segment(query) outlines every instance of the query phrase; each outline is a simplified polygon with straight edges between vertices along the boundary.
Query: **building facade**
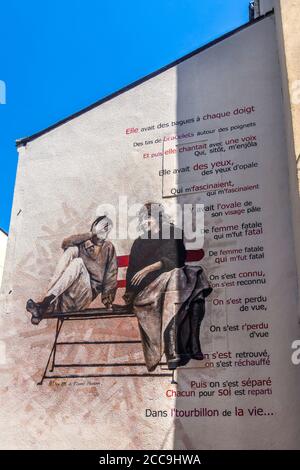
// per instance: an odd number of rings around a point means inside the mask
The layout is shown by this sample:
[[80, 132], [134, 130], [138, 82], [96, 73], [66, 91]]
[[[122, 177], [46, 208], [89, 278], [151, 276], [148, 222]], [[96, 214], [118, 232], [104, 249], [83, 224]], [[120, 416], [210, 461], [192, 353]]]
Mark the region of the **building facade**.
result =
[[[299, 449], [299, 372], [292, 360], [292, 345], [299, 335], [299, 296], [298, 189], [295, 126], [298, 110], [290, 100], [291, 62], [298, 47], [288, 36], [284, 10], [280, 9], [265, 15], [53, 126], [18, 142], [19, 162], [1, 300], [2, 341], [6, 346], [6, 363], [1, 366], [1, 380], [5, 390], [2, 411], [6, 428], [1, 445], [15, 448], [138, 449]], [[87, 291], [86, 279], [95, 276], [87, 252], [98, 247], [95, 226], [103, 216], [109, 217], [113, 226], [109, 234], [118, 261], [115, 315], [105, 309], [103, 290], [105, 274], [101, 280], [101, 294], [90, 298], [86, 309], [59, 311], [63, 294], [74, 300], [81, 299]], [[184, 230], [184, 263], [170, 263], [171, 255], [153, 256], [165, 240], [158, 239], [150, 250], [133, 248], [144, 220], [140, 212], [150, 200], [164, 207], [163, 220]], [[187, 327], [183, 320], [192, 317], [191, 310], [183, 310], [195, 299], [205, 310], [204, 321], [188, 327], [201, 338], [203, 356], [190, 353], [186, 364], [176, 368], [176, 383], [171, 383], [167, 339], [172, 325]], [[43, 317], [33, 315], [27, 303], [49, 300], [56, 307]], [[125, 305], [124, 294], [142, 281], [146, 281], [124, 318], [120, 312]], [[152, 259], [135, 274], [135, 281], [128, 277], [128, 265], [141, 263], [147, 257]], [[145, 367], [159, 347], [162, 357], [156, 368]], [[146, 282], [155, 269], [160, 269], [160, 278]], [[181, 332], [179, 326], [174, 335], [178, 339]]]

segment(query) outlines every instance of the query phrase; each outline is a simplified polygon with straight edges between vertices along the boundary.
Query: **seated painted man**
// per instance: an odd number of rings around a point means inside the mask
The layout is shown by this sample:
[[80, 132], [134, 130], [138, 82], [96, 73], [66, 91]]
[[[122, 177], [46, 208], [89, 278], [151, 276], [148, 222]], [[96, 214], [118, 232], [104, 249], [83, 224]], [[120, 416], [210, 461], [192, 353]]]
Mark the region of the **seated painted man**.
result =
[[100, 216], [93, 222], [90, 232], [83, 234], [71, 236], [63, 240], [62, 247], [64, 252], [58, 263], [44, 299], [40, 302], [34, 302], [31, 298], [27, 302], [26, 308], [32, 315], [32, 324], [38, 324], [45, 313], [81, 311], [88, 307], [93, 300], [101, 293], [103, 305], [109, 308], [112, 304], [117, 290], [117, 260], [114, 245], [106, 239], [112, 227], [112, 221], [107, 216]]

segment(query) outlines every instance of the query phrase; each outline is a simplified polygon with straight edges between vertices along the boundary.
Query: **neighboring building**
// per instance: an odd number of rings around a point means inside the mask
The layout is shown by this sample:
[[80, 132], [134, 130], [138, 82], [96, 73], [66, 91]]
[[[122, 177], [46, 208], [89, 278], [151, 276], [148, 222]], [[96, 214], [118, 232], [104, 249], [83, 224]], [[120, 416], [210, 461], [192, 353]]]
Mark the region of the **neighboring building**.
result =
[[5, 257], [6, 252], [7, 240], [7, 234], [4, 230], [0, 228], [0, 289], [1, 287], [2, 277], [3, 273]]
[[254, 11], [254, 18], [256, 18], [264, 15], [273, 9], [275, 5], [275, 3], [278, 3], [278, 0], [255, 0], [251, 2], [251, 5]]

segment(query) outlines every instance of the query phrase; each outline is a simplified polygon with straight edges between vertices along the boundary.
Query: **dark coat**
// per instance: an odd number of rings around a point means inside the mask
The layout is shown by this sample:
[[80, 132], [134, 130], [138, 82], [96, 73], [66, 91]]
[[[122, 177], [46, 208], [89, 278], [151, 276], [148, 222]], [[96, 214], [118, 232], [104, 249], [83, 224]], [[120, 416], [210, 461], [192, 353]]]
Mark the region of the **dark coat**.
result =
[[189, 316], [191, 304], [196, 301], [202, 310], [202, 317], [204, 316], [205, 306], [205, 298], [211, 293], [212, 289], [204, 271], [201, 266], [185, 266], [161, 274], [135, 297], [133, 308], [138, 320], [146, 365], [149, 371], [155, 370], [165, 352], [168, 368], [174, 368], [187, 364], [191, 358], [191, 345], [193, 341], [192, 335], [196, 333], [192, 328]]
[[[175, 226], [165, 224], [156, 239], [151, 238], [145, 239], [140, 237], [134, 241], [130, 252], [129, 263], [126, 278], [126, 293], [135, 296], [164, 272], [167, 272], [184, 266], [186, 257], [186, 252], [183, 240], [183, 232]], [[132, 285], [131, 280], [136, 273], [142, 269], [150, 265], [160, 261], [162, 264], [162, 269], [149, 273], [141, 282], [139, 285]], [[167, 239], [163, 239], [164, 229], [170, 229], [170, 237]]]

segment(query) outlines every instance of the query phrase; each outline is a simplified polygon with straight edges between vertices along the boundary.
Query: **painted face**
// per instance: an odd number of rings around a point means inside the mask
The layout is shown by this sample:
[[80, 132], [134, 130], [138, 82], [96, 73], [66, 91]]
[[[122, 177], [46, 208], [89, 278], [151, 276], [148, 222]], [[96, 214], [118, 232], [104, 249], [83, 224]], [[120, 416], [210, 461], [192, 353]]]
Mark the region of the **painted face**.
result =
[[145, 217], [141, 223], [141, 227], [144, 231], [149, 232], [156, 233], [159, 229], [159, 225], [157, 221], [154, 217], [150, 216], [146, 217]]
[[93, 228], [93, 233], [97, 238], [97, 242], [104, 242], [106, 239], [108, 235], [111, 230], [111, 225], [107, 219], [103, 219], [96, 225]]

